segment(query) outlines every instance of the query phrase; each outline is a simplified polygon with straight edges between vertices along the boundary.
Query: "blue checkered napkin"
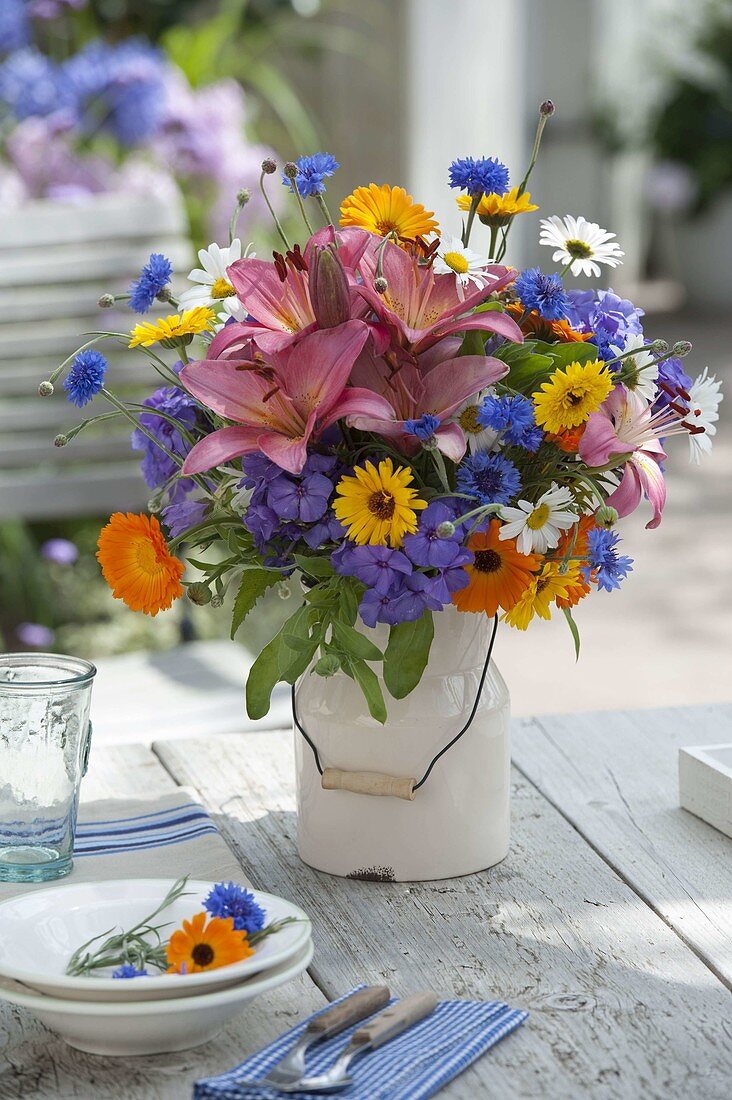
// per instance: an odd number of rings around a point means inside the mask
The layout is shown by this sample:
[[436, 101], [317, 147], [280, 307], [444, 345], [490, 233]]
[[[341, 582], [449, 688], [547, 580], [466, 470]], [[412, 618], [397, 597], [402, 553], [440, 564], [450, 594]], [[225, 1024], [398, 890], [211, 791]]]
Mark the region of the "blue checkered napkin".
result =
[[[420, 1100], [433, 1095], [499, 1041], [518, 1027], [528, 1016], [527, 1012], [510, 1008], [504, 1002], [441, 1001], [434, 1013], [373, 1053], [366, 1054], [355, 1061], [350, 1072], [355, 1084], [347, 1092], [348, 1100]], [[284, 1094], [272, 1089], [245, 1087], [238, 1082], [261, 1079], [289, 1049], [305, 1028], [305, 1021], [233, 1069], [218, 1076], [197, 1082], [194, 1087], [194, 1100], [279, 1100]], [[332, 1039], [313, 1047], [307, 1057], [307, 1074], [318, 1074], [329, 1068], [356, 1029], [357, 1025]], [[288, 1095], [304, 1097], [305, 1092]], [[358, 986], [346, 997], [364, 987]]]

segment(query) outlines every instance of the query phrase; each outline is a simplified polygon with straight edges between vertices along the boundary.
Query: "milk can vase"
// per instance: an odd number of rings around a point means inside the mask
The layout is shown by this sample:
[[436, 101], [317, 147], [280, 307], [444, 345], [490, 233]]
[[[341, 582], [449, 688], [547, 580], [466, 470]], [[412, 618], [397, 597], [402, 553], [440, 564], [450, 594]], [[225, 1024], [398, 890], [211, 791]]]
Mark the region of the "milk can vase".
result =
[[[506, 856], [509, 844], [510, 701], [507, 687], [493, 662], [485, 666], [495, 622], [483, 615], [460, 613], [451, 608], [434, 615], [434, 638], [426, 671], [416, 689], [403, 700], [395, 700], [383, 688], [389, 715], [383, 726], [370, 717], [359, 688], [343, 672], [326, 679], [308, 672], [295, 687], [294, 698], [298, 815], [298, 847], [301, 858], [314, 868], [340, 876], [381, 881], [412, 881], [456, 877], [491, 867]], [[388, 628], [378, 627], [367, 635], [384, 650]], [[436, 759], [469, 721], [466, 731]]]

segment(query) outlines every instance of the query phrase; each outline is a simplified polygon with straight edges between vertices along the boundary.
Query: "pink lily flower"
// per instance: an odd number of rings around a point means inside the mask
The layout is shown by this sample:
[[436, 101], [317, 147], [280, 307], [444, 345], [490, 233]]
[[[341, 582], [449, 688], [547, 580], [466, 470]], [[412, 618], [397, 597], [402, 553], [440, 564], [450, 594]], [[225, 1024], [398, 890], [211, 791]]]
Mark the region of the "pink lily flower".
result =
[[[316, 329], [317, 324], [310, 291], [309, 267], [316, 249], [335, 243], [338, 257], [351, 284], [355, 286], [357, 269], [363, 260], [367, 270], [372, 271], [373, 263], [364, 260], [372, 236], [363, 230], [348, 228], [337, 232], [331, 227], [326, 227], [310, 238], [302, 254], [297, 247], [284, 257], [276, 254], [274, 263], [249, 257], [237, 260], [226, 270], [240, 302], [254, 320], [228, 325], [218, 336], [218, 351], [227, 349], [236, 350], [249, 340], [253, 340], [263, 353], [276, 352], [290, 345], [301, 335]], [[353, 291], [351, 318], [365, 317], [368, 312], [360, 298]]]
[[514, 280], [516, 272], [502, 265], [490, 265], [484, 269], [485, 282], [460, 298], [454, 275], [435, 275], [431, 265], [421, 265], [403, 249], [389, 242], [384, 246], [382, 268], [387, 284], [384, 294], [378, 294], [371, 281], [367, 280], [355, 288], [373, 309], [380, 321], [392, 331], [396, 343], [418, 354], [452, 333], [473, 330], [493, 332], [516, 343], [523, 343], [524, 337], [515, 321], [507, 314], [499, 310], [489, 310], [465, 317], [468, 312], [482, 302], [493, 292], [501, 289]]
[[621, 518], [637, 509], [644, 493], [652, 508], [653, 516], [646, 526], [652, 529], [660, 524], [666, 497], [666, 486], [660, 463], [667, 457], [659, 440], [671, 435], [688, 433], [690, 427], [682, 421], [689, 411], [681, 402], [682, 393], [674, 394], [675, 401], [655, 412], [637, 393], [618, 384], [597, 412], [589, 417], [579, 448], [579, 457], [590, 467], [605, 466], [613, 455], [630, 453], [619, 485], [607, 499], [607, 504], [615, 508]]
[[187, 389], [205, 406], [235, 424], [214, 431], [196, 444], [185, 459], [183, 475], [199, 473], [247, 453], [260, 450], [284, 470], [299, 474], [307, 458], [307, 444], [337, 420], [348, 414], [371, 410], [373, 393], [346, 387], [354, 364], [369, 335], [368, 325], [353, 319], [339, 326], [305, 335], [295, 344], [262, 360], [210, 359], [189, 364], [181, 370], [180, 378]]
[[509, 366], [498, 359], [482, 356], [451, 357], [432, 365], [426, 372], [413, 363], [405, 362], [396, 371], [383, 359], [374, 355], [369, 346], [361, 355], [351, 376], [354, 383], [373, 392], [369, 408], [360, 407], [349, 412], [346, 418], [348, 424], [359, 429], [373, 431], [386, 438], [394, 440], [397, 447], [406, 454], [416, 453], [420, 444], [406, 429], [406, 421], [430, 414], [442, 421], [433, 435], [438, 449], [454, 462], [460, 461], [466, 451], [466, 441], [462, 428], [455, 422], [447, 422], [465, 400], [507, 375]]

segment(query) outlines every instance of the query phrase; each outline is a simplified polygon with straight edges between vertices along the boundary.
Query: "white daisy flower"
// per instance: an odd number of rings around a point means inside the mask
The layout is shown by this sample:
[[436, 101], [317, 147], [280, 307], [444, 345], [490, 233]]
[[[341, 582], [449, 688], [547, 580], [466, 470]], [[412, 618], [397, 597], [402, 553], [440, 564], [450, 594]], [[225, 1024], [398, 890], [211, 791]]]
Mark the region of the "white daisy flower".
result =
[[504, 522], [498, 535], [501, 540], [516, 538], [518, 552], [527, 554], [533, 551], [543, 553], [557, 546], [562, 532], [567, 530], [577, 522], [579, 517], [576, 511], [570, 510], [569, 505], [574, 505], [572, 494], [567, 487], [559, 487], [554, 482], [535, 504], [522, 499], [518, 501], [518, 507], [501, 507], [499, 515]]
[[603, 229], [596, 223], [589, 222], [583, 217], [566, 216], [562, 219], [556, 215], [541, 221], [540, 244], [555, 248], [552, 259], [566, 265], [571, 265], [570, 269], [573, 275], [585, 274], [596, 277], [601, 276], [600, 262], [614, 268], [622, 263], [624, 253], [620, 249], [618, 243], [612, 239], [616, 235]]
[[486, 266], [493, 262], [489, 257], [483, 256], [464, 246], [458, 237], [442, 237], [433, 262], [433, 269], [435, 274], [455, 276], [459, 295], [462, 299], [466, 287], [472, 282], [479, 286], [483, 286], [487, 276], [484, 270]]
[[465, 401], [457, 410], [451, 419], [458, 423], [463, 430], [470, 453], [487, 452], [493, 447], [498, 437], [499, 433], [490, 428], [483, 427], [478, 420], [478, 409], [487, 395], [493, 392], [491, 388], [481, 392]]
[[[233, 240], [229, 247], [223, 248], [213, 242], [208, 248], [199, 250], [198, 255], [202, 267], [193, 269], [188, 276], [189, 281], [196, 284], [183, 292], [179, 299], [179, 303], [182, 309], [189, 309], [198, 306], [205, 306], [215, 309], [222, 323], [232, 316], [241, 321], [246, 317], [246, 312], [236, 296], [234, 289], [228, 279], [227, 266], [243, 257], [241, 242], [238, 238]], [[254, 258], [250, 244], [244, 253], [244, 258]]]
[[716, 376], [708, 376], [708, 367], [693, 383], [690, 390], [689, 414], [685, 421], [693, 426], [704, 428], [703, 432], [689, 434], [690, 460], [699, 464], [702, 456], [712, 452], [712, 438], [716, 433], [716, 422], [719, 418], [718, 408], [723, 396], [721, 392], [722, 381], [716, 381]]
[[624, 385], [638, 394], [650, 404], [654, 401], [657, 388], [656, 383], [659, 371], [649, 346], [645, 342], [644, 337], [640, 334], [635, 334], [628, 337], [625, 347], [625, 353], [637, 350], [637, 354], [627, 355], [621, 361], [623, 372], [632, 371], [629, 377], [624, 378]]

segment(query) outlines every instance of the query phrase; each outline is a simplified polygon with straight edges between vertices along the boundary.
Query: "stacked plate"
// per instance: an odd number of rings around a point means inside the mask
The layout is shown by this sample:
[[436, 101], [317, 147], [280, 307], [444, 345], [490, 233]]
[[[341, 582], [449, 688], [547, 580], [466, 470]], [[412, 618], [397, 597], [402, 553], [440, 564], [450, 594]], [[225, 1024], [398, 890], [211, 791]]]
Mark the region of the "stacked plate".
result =
[[[87, 977], [68, 977], [65, 972], [70, 957], [81, 945], [116, 928], [131, 928], [158, 907], [173, 883], [166, 879], [134, 879], [63, 885], [18, 896], [0, 904], [0, 998], [27, 1008], [72, 1046], [90, 1053], [118, 1056], [160, 1053], [181, 1050], [207, 1042], [233, 1017], [240, 1013], [254, 998], [298, 976], [308, 966], [313, 954], [310, 919], [299, 907], [274, 895], [253, 890], [257, 902], [265, 911], [267, 924], [290, 917], [296, 920], [258, 943], [251, 957], [229, 966], [187, 975], [166, 974], [128, 979], [113, 979], [110, 971]], [[189, 880], [185, 891], [156, 921], [167, 925], [170, 932], [203, 908], [203, 901], [215, 883]]]

